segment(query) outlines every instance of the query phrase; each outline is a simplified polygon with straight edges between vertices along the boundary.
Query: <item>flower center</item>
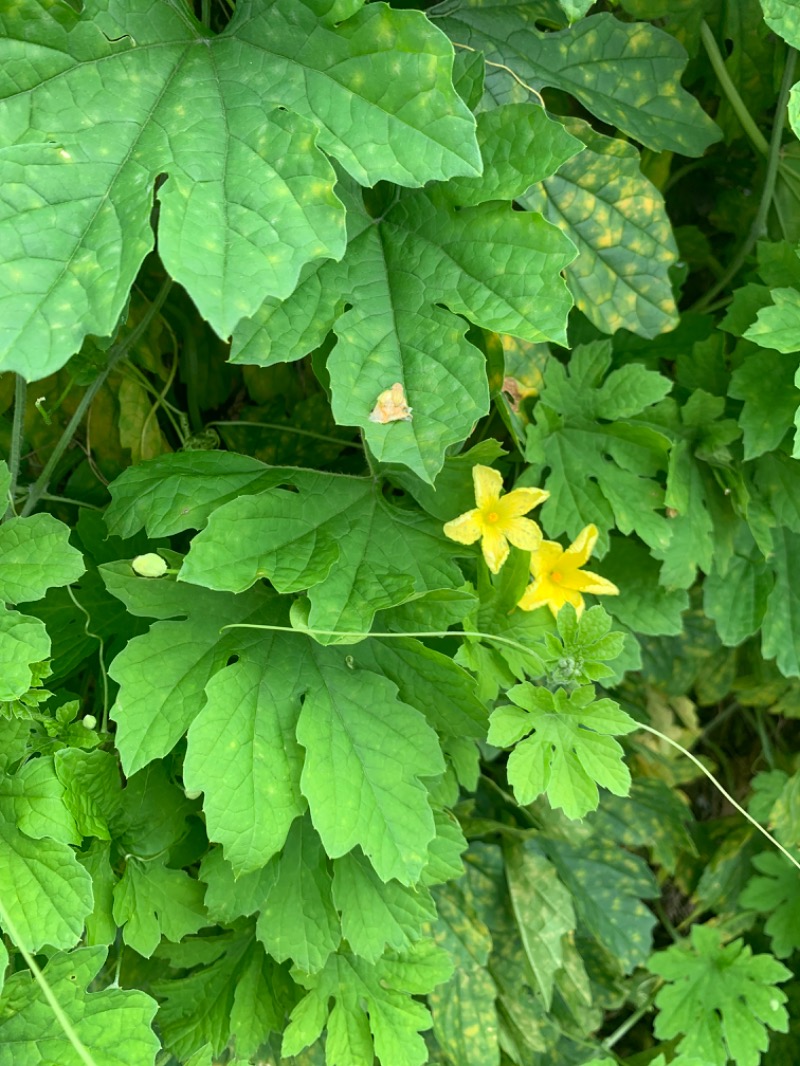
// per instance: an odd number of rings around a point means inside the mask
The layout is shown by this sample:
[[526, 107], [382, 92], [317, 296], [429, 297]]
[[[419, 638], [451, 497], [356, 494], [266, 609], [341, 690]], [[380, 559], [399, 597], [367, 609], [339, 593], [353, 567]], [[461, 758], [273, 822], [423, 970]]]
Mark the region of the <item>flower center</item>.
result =
[[497, 512], [493, 511], [486, 514], [486, 521], [493, 524], [498, 522], [500, 516]]
[[563, 576], [561, 572], [555, 570], [550, 573], [551, 582], [552, 581], [558, 585], [563, 580]]

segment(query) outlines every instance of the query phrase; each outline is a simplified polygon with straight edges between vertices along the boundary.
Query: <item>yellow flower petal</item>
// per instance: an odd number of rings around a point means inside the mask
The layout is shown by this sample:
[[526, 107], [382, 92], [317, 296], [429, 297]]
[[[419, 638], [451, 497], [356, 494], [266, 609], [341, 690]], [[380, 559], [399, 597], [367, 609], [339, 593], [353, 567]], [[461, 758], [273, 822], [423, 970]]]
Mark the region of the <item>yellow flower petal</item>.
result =
[[503, 496], [499, 503], [499, 508], [504, 518], [512, 518], [521, 516], [526, 514], [549, 498], [549, 492], [536, 488], [523, 488], [515, 489]]
[[505, 536], [495, 528], [484, 526], [482, 540], [482, 551], [488, 567], [492, 573], [497, 574], [508, 557], [509, 553], [508, 543]]
[[542, 542], [542, 533], [538, 524], [531, 520], [520, 517], [515, 517], [504, 523], [502, 531], [510, 543], [516, 547], [528, 551], [536, 550]]
[[541, 586], [539, 582], [532, 582], [528, 586], [517, 605], [524, 611], [531, 611], [547, 605], [548, 601], [548, 594], [546, 589]]
[[503, 485], [502, 474], [490, 467], [477, 464], [472, 469], [476, 503], [479, 509], [498, 502]]
[[598, 530], [594, 524], [589, 524], [581, 531], [572, 543], [566, 550], [565, 555], [569, 557], [570, 563], [577, 568], [582, 566], [587, 562], [591, 555], [598, 538]]
[[461, 515], [445, 524], [443, 530], [447, 537], [462, 544], [473, 544], [480, 538], [483, 532], [483, 528], [479, 521], [480, 513], [476, 508]]
[[608, 580], [592, 572], [580, 570], [565, 577], [565, 587], [581, 592], [590, 593], [596, 595], [619, 595], [619, 588]]
[[549, 577], [550, 572], [557, 566], [564, 554], [564, 548], [556, 542], [543, 540], [536, 550], [532, 552], [530, 564], [531, 572], [534, 578]]

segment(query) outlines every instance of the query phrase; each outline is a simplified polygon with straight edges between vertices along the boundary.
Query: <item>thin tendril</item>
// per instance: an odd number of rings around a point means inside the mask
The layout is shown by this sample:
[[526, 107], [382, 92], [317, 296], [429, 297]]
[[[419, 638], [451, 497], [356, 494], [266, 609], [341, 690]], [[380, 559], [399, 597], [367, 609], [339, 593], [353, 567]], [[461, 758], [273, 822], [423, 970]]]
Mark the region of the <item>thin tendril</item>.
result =
[[104, 660], [105, 651], [103, 638], [89, 629], [91, 618], [90, 614], [76, 598], [71, 588], [67, 585], [67, 591], [74, 604], [85, 617], [84, 631], [87, 636], [97, 640], [99, 644], [99, 652], [98, 656], [103, 688], [103, 713], [101, 727], [101, 732], [105, 733], [108, 728], [108, 712], [109, 708], [108, 689], [108, 680]]
[[22, 944], [20, 934], [2, 902], [0, 900], [0, 919], [8, 934], [30, 970], [36, 982], [40, 987], [44, 996], [64, 1034], [85, 1066], [98, 1066], [96, 1061], [81, 1040], [58, 1000], [45, 976], [33, 957]]
[[[501, 63], [484, 58], [484, 63], [488, 66], [503, 70], [507, 73], [523, 88], [537, 99], [540, 105], [544, 108], [545, 104], [544, 100], [540, 92], [525, 82], [513, 69], [502, 63]], [[468, 45], [462, 43], [452, 42], [454, 48], [458, 48], [475, 53], [479, 51]]]

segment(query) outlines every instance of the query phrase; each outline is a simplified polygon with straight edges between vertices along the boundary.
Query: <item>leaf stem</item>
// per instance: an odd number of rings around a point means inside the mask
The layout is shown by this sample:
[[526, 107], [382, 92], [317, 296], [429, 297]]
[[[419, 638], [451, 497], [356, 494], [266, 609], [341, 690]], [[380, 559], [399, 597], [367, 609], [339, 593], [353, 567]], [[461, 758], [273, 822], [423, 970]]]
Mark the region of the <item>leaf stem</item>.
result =
[[[602, 1042], [601, 1047], [605, 1050], [611, 1050], [653, 1007], [657, 993], [656, 989], [647, 999], [643, 1004], [623, 1021], [617, 1029]], [[663, 983], [659, 981], [659, 987]]]
[[58, 1000], [45, 976], [33, 957], [27, 950], [22, 943], [19, 931], [0, 899], [0, 922], [5, 928], [30, 970], [36, 982], [39, 986], [59, 1025], [78, 1056], [86, 1066], [97, 1066], [96, 1061], [81, 1040]]
[[[545, 102], [540, 92], [528, 84], [511, 68], [505, 64], [490, 60], [484, 57], [484, 64], [488, 66], [503, 70], [507, 73], [523, 88], [537, 99], [542, 108], [545, 108]], [[466, 44], [455, 42], [451, 42], [454, 48], [462, 49], [474, 53], [478, 51], [474, 48]]]
[[354, 448], [360, 450], [362, 446], [360, 442], [350, 441], [298, 428], [285, 424], [242, 420], [218, 421], [207, 422], [208, 427], [219, 426], [229, 426], [233, 427], [240, 426], [256, 427], [290, 433], [315, 439], [328, 443], [334, 443], [344, 447]]
[[57, 465], [73, 438], [96, 395], [112, 371], [144, 333], [163, 305], [172, 285], [172, 279], [168, 277], [138, 324], [125, 339], [114, 345], [110, 351], [107, 365], [84, 393], [74, 413], [36, 482], [29, 489], [27, 499], [21, 511], [23, 517], [30, 515], [49, 488], [49, 482]]
[[491, 640], [507, 645], [525, 653], [538, 657], [534, 651], [513, 639], [479, 631], [447, 630], [395, 632], [381, 631], [345, 631], [310, 628], [297, 628], [289, 626], [249, 623], [233, 623], [221, 627], [221, 631], [236, 628], [242, 628], [284, 632], [312, 636], [334, 636], [364, 639], [371, 637], [381, 639], [430, 638], [449, 638], [468, 637]]
[[638, 727], [665, 741], [684, 755], [706, 776], [725, 799], [791, 862], [800, 871], [800, 862], [767, 830], [740, 805], [723, 787], [714, 776], [703, 764], [699, 759], [675, 740], [649, 725], [639, 722]]
[[764, 157], [768, 156], [770, 147], [768, 142], [759, 129], [736, 88], [725, 66], [724, 61], [714, 36], [706, 21], [702, 20], [700, 29], [701, 39], [707, 54], [724, 94], [738, 118], [745, 132], [749, 137], [757, 151]]
[[15, 498], [20, 466], [22, 442], [24, 434], [24, 423], [27, 394], [27, 383], [21, 374], [16, 374], [14, 410], [9, 458], [9, 467], [10, 477], [9, 496], [4, 513], [3, 522], [15, 514]]
[[782, 137], [788, 104], [789, 93], [793, 82], [797, 53], [795, 49], [790, 48], [787, 55], [771, 137], [765, 177], [758, 209], [749, 232], [724, 274], [689, 310], [695, 312], [705, 311], [738, 273], [764, 230], [774, 193], [780, 158]]

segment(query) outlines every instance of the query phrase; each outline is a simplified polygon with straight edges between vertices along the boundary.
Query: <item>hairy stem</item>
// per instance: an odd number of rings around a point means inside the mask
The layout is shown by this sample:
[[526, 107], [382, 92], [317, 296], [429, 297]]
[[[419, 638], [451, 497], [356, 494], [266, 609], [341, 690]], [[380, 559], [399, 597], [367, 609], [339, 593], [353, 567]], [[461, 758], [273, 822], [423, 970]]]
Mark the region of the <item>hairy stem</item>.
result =
[[73, 438], [96, 395], [112, 371], [144, 333], [163, 305], [171, 288], [172, 280], [167, 278], [150, 306], [137, 325], [125, 339], [112, 347], [106, 367], [92, 383], [82, 397], [72, 417], [37, 480], [29, 489], [28, 496], [21, 512], [22, 517], [30, 515], [42, 497], [48, 492], [50, 480], [57, 465]]
[[756, 124], [729, 75], [715, 38], [705, 19], [701, 24], [701, 39], [723, 92], [748, 136], [756, 149], [762, 155], [767, 157], [769, 153], [769, 144]]
[[790, 48], [787, 55], [770, 142], [765, 178], [757, 213], [749, 232], [724, 274], [689, 310], [696, 312], [705, 310], [728, 285], [741, 269], [764, 230], [774, 193], [780, 158], [782, 137], [787, 110], [789, 94], [794, 78], [797, 53], [794, 49]]
[[4, 510], [4, 520], [14, 516], [15, 510], [14, 503], [20, 467], [22, 442], [24, 434], [24, 423], [27, 394], [27, 383], [20, 374], [16, 375], [14, 409], [9, 458], [10, 485], [7, 506]]

